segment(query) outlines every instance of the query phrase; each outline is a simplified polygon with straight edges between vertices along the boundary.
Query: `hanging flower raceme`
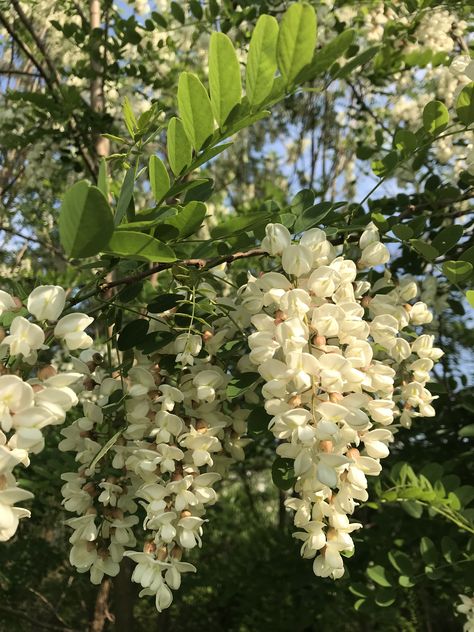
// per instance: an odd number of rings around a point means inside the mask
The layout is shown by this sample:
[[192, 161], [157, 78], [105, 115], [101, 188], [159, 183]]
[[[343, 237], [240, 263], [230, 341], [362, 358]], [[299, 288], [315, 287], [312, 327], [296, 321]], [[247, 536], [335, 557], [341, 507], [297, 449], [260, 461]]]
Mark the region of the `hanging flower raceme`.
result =
[[370, 268], [381, 266], [389, 261], [389, 250], [380, 241], [376, 225], [370, 224], [359, 239], [360, 257], [357, 262], [347, 259], [327, 240], [324, 231], [316, 228], [307, 230], [295, 244], [285, 226], [274, 224], [267, 227], [261, 247], [281, 262], [281, 271], [270, 271], [257, 278], [251, 276], [240, 292], [241, 305], [250, 313], [254, 332], [249, 335], [250, 360], [265, 381], [262, 390], [266, 411], [271, 417], [269, 428], [279, 442], [276, 453], [288, 463], [292, 463], [295, 477], [294, 496], [285, 502], [294, 511], [295, 537], [302, 542], [302, 557], [314, 559], [313, 568], [316, 575], [338, 578], [344, 574], [343, 554], [353, 551], [352, 533], [363, 525], [348, 520], [358, 503], [368, 499], [366, 477], [378, 475], [381, 470], [380, 460], [387, 456], [397, 428], [396, 420], [407, 428], [417, 416], [433, 416], [432, 397], [426, 386], [433, 364], [443, 353], [433, 346], [433, 336], [417, 334], [419, 327], [431, 321], [432, 316], [425, 304], [415, 300], [419, 289], [411, 278], [394, 285], [387, 272], [372, 287], [364, 273]]
[[[28, 296], [25, 307], [21, 300], [0, 289], [0, 317], [4, 326], [0, 329], [0, 541], [8, 540], [15, 534], [20, 518], [31, 515], [27, 509], [16, 507], [15, 503], [32, 498], [31, 493], [18, 487], [13, 471], [17, 465], [29, 466], [30, 454], [38, 453], [44, 448], [43, 428], [63, 423], [69, 410], [78, 403], [74, 386], [81, 374], [67, 371], [58, 371], [51, 365], [42, 360], [39, 354], [44, 353], [62, 337], [53, 333], [53, 323], [57, 321], [64, 309], [66, 296], [64, 289], [58, 286], [38, 286]], [[82, 314], [70, 314], [60, 319], [56, 325], [57, 329], [65, 319], [72, 317], [81, 319], [81, 336], [87, 338], [87, 345], [91, 339], [82, 331], [94, 320]]]
[[[190, 329], [187, 334], [174, 333], [174, 340], [148, 357], [135, 350], [133, 366], [119, 376], [113, 368], [104, 368], [102, 358], [90, 350], [80, 356], [88, 395], [83, 405], [83, 416], [61, 431], [64, 438], [58, 448], [75, 452], [79, 471], [63, 474], [64, 508], [77, 515], [66, 522], [72, 528], [70, 561], [81, 572], [89, 571], [92, 583], [99, 583], [104, 575], [115, 576], [124, 555], [136, 562], [132, 580], [142, 586], [141, 595], [153, 595], [159, 612], [172, 603], [172, 591], [180, 587], [182, 573], [197, 571], [195, 567], [182, 559], [186, 551], [200, 546], [207, 506], [215, 503], [217, 498], [214, 486], [231, 463], [242, 458], [248, 411], [235, 406], [231, 409], [226, 399], [226, 388], [230, 378], [215, 362], [211, 332], [201, 336]], [[165, 319], [151, 321], [151, 328], [173, 334]], [[140, 525], [145, 533], [145, 542], [137, 549], [135, 530]]]

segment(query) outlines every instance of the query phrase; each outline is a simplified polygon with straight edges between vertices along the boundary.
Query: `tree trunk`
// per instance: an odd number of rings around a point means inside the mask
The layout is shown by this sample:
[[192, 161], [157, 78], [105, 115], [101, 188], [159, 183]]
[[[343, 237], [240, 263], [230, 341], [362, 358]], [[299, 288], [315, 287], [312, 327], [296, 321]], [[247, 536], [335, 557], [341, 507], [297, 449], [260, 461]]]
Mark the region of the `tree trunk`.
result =
[[90, 627], [90, 632], [103, 632], [107, 620], [110, 620], [110, 615], [108, 606], [111, 584], [110, 578], [104, 578], [99, 588], [97, 593], [93, 617]]
[[129, 558], [124, 558], [121, 563], [120, 573], [113, 579], [113, 607], [115, 619], [115, 623], [114, 632], [131, 632], [134, 622], [133, 609], [135, 597], [135, 592], [131, 581], [132, 569], [133, 564]]
[[[102, 114], [105, 110], [104, 80], [103, 75], [104, 69], [101, 57], [100, 43], [98, 38], [94, 36], [95, 45], [91, 47], [90, 60], [91, 68], [93, 73], [90, 85], [90, 101], [91, 109], [95, 112]], [[90, 0], [89, 8], [91, 32], [95, 29], [100, 29], [101, 25], [101, 0]], [[103, 157], [108, 156], [110, 151], [110, 144], [108, 139], [96, 133], [94, 137], [95, 158], [97, 162]]]

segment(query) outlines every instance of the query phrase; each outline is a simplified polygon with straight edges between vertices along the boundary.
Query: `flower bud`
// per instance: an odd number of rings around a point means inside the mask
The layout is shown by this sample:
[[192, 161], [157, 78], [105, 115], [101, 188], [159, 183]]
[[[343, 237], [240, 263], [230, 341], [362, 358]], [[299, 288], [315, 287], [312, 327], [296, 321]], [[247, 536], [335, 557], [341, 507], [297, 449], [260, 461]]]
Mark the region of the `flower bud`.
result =
[[291, 236], [287, 228], [281, 224], [275, 223], [271, 223], [266, 226], [265, 231], [266, 235], [263, 239], [261, 244], [262, 250], [263, 250], [271, 255], [280, 255], [291, 243]]
[[42, 380], [45, 380], [56, 375], [57, 373], [56, 369], [53, 366], [49, 365], [45, 365], [38, 370], [38, 378]]

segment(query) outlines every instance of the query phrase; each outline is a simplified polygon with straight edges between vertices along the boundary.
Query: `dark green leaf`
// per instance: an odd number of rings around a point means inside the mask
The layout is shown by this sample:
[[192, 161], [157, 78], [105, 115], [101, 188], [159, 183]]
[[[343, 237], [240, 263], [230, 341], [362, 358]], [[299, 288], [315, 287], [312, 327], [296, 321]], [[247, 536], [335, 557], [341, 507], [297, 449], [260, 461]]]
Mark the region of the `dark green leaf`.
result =
[[272, 465], [272, 480], [276, 487], [283, 490], [288, 490], [293, 486], [297, 479], [294, 472], [294, 461], [291, 459], [284, 458], [277, 456]]
[[260, 378], [260, 375], [257, 373], [245, 373], [234, 378], [229, 382], [227, 386], [226, 393], [228, 399], [233, 399], [241, 395], [251, 388]]
[[117, 347], [121, 352], [137, 346], [144, 338], [147, 335], [149, 326], [149, 321], [145, 319], [137, 319], [127, 324], [120, 333], [117, 342]]
[[440, 254], [444, 254], [456, 245], [459, 241], [463, 234], [463, 230], [462, 226], [458, 225], [453, 225], [444, 229], [439, 233], [435, 237], [432, 241], [432, 245]]
[[147, 305], [147, 310], [151, 313], [162, 313], [171, 309], [177, 306], [179, 302], [184, 300], [183, 295], [170, 293], [169, 294], [165, 294], [155, 297], [151, 303]]

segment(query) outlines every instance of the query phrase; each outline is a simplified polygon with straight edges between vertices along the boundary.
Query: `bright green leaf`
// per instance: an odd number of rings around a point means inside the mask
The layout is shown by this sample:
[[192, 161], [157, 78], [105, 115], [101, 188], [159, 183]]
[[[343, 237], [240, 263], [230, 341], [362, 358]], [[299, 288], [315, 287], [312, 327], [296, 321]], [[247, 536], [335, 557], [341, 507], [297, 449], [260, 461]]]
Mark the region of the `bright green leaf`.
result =
[[456, 110], [459, 120], [467, 126], [474, 122], [474, 81], [463, 88], [456, 102]]
[[234, 107], [240, 103], [242, 90], [241, 81], [241, 74], [240, 67], [233, 44], [229, 37], [223, 33], [219, 32], [213, 32], [210, 39], [209, 54], [209, 77], [210, 97], [214, 116], [220, 128], [222, 128], [228, 116]]
[[114, 230], [112, 210], [106, 198], [99, 188], [92, 186], [86, 181], [82, 180], [71, 187], [66, 193], [61, 206], [59, 218], [59, 228], [60, 240], [67, 256], [81, 258], [92, 256], [100, 252], [108, 242]]
[[380, 565], [376, 565], [367, 568], [367, 574], [371, 580], [381, 586], [390, 588], [391, 584], [387, 578], [385, 572], [385, 568]]
[[474, 307], [474, 290], [468, 290], [466, 293], [466, 297], [471, 306]]
[[164, 163], [159, 157], [152, 155], [149, 160], [149, 175], [151, 188], [155, 201], [158, 202], [163, 199], [170, 188], [170, 180], [168, 172]]
[[363, 66], [372, 60], [378, 52], [380, 48], [378, 44], [363, 51], [350, 60], [343, 66], [333, 74], [333, 79], [345, 78], [351, 74], [351, 72], [360, 66]]
[[427, 132], [433, 135], [437, 135], [446, 128], [449, 122], [449, 113], [446, 107], [442, 102], [436, 100], [428, 103], [423, 110], [423, 126]]
[[172, 262], [177, 259], [173, 251], [169, 246], [150, 236], [139, 232], [129, 231], [116, 231], [112, 236], [107, 245], [102, 251], [119, 257], [130, 258], [154, 262]]
[[178, 103], [180, 116], [186, 133], [196, 151], [199, 151], [206, 140], [212, 135], [214, 128], [214, 120], [209, 96], [206, 89], [197, 76], [188, 72], [182, 72], [179, 78], [178, 87]]
[[311, 64], [303, 69], [298, 76], [297, 81], [302, 82], [316, 78], [328, 70], [337, 59], [347, 50], [354, 40], [355, 34], [355, 29], [347, 29], [338, 35], [327, 44], [320, 50], [316, 51]]
[[449, 280], [453, 283], [458, 283], [463, 281], [469, 278], [473, 270], [473, 265], [468, 262], [459, 260], [461, 261], [448, 261], [442, 264], [442, 268], [444, 273]]
[[290, 85], [302, 69], [312, 61], [317, 38], [317, 23], [315, 9], [306, 3], [296, 3], [289, 6], [281, 21], [277, 44], [277, 57], [278, 67], [286, 85]]
[[253, 32], [250, 43], [246, 71], [246, 92], [249, 103], [254, 106], [262, 103], [270, 93], [272, 89], [274, 77], [277, 67], [276, 56], [276, 50], [278, 35], [278, 23], [274, 17], [267, 15], [260, 15]]
[[174, 116], [169, 123], [167, 133], [167, 148], [168, 160], [172, 171], [176, 177], [182, 172], [184, 168], [190, 164], [192, 159], [192, 148], [184, 129], [182, 122]]

